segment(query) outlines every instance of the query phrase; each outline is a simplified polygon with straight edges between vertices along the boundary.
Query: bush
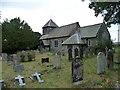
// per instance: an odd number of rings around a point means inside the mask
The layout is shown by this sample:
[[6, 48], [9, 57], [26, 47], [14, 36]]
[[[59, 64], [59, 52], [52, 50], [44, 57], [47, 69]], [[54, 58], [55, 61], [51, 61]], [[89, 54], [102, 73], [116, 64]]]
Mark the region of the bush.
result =
[[28, 58], [28, 61], [32, 61], [34, 59], [35, 61], [35, 53], [33, 52], [28, 52], [28, 56], [27, 54]]

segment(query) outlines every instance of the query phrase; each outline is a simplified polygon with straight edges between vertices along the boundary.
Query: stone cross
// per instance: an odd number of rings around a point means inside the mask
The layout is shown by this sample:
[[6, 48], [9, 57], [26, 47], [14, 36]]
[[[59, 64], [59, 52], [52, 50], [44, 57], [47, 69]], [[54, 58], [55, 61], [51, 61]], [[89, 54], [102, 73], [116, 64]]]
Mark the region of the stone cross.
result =
[[32, 77], [37, 79], [39, 83], [43, 83], [44, 81], [45, 80], [41, 80], [40, 75], [40, 73], [39, 75], [36, 71], [33, 75], [32, 73]]
[[100, 52], [99, 52], [97, 56], [97, 74], [101, 74], [105, 72], [105, 64], [106, 64], [105, 60], [106, 58], [104, 53]]
[[74, 58], [72, 62], [72, 83], [76, 85], [77, 84], [81, 84], [83, 80], [83, 63], [82, 58], [81, 60], [79, 56], [78, 56]]
[[0, 90], [2, 90], [2, 89], [4, 85], [4, 80], [0, 80]]
[[110, 68], [108, 69], [113, 68], [114, 64], [113, 58], [113, 54], [112, 50], [109, 50], [107, 54], [107, 67]]
[[57, 68], [61, 68], [60, 57], [57, 53], [56, 53], [54, 57], [54, 67]]
[[20, 85], [21, 87], [26, 85], [25, 81], [23, 76], [17, 75], [19, 76], [15, 77], [15, 81], [16, 79], [19, 83], [19, 87]]

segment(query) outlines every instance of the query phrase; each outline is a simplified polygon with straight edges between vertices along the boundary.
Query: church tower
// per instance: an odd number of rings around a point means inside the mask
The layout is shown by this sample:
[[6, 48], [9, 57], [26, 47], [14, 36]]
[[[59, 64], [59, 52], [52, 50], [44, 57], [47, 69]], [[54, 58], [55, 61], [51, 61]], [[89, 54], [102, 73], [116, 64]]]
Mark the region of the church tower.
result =
[[58, 27], [55, 22], [54, 23], [52, 19], [51, 19], [42, 27], [43, 31], [43, 35], [48, 34], [53, 30], [53, 29]]

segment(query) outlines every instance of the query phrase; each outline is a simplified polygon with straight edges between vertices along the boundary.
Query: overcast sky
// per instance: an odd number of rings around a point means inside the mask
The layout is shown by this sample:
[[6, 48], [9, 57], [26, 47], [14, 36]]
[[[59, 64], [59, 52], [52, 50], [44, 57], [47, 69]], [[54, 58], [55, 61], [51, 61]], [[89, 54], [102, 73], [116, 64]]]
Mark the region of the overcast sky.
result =
[[[31, 27], [33, 31], [42, 33], [42, 26], [44, 26], [49, 19], [51, 19], [59, 26], [65, 25], [76, 22], [79, 22], [80, 26], [85, 26], [99, 23], [103, 22], [103, 17], [100, 15], [97, 17], [94, 16], [94, 12], [93, 10], [88, 8], [90, 2], [88, 1], [90, 0], [85, 0], [85, 2], [83, 2], [80, 0], [0, 0], [1, 16], [1, 21], [2, 21], [7, 18], [10, 20], [16, 17], [20, 17], [22, 19], [20, 20], [25, 20]], [[113, 40], [117, 41], [117, 33], [118, 27], [113, 25], [111, 29], [109, 29], [111, 36]]]

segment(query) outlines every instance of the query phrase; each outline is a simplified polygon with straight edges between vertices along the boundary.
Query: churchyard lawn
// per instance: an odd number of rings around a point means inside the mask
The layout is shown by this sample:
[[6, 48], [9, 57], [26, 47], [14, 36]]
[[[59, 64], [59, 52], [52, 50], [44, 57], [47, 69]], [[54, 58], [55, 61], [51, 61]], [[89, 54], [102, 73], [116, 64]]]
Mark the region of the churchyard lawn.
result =
[[[116, 83], [117, 83], [118, 79], [118, 64], [114, 65], [114, 69], [110, 70], [109, 71], [106, 66], [106, 73], [102, 75], [98, 75], [97, 72], [97, 58], [96, 56], [92, 56], [83, 59], [84, 73], [84, 77], [83, 75], [84, 80], [83, 84], [76, 86], [72, 85], [71, 62], [68, 61], [67, 56], [68, 55], [62, 56], [61, 57], [61, 69], [53, 69], [54, 59], [53, 54], [49, 52], [48, 53], [40, 54], [36, 55], [35, 61], [21, 63], [24, 65], [25, 70], [22, 72], [14, 72], [13, 67], [13, 65], [8, 65], [6, 61], [2, 61], [2, 78], [5, 82], [6, 86], [9, 88], [17, 88], [20, 86], [16, 83], [15, 82], [15, 77], [19, 75], [24, 76], [25, 78], [25, 82], [26, 84], [24, 88], [114, 88]], [[44, 83], [38, 83], [38, 81], [32, 81], [29, 77], [36, 72], [37, 72], [41, 74], [41, 79], [44, 80]], [[49, 63], [41, 63], [41, 58], [44, 57], [49, 57]], [[1, 68], [0, 66], [0, 70], [1, 72]], [[1, 60], [0, 63], [1, 65]], [[50, 67], [47, 67], [48, 66]]]

